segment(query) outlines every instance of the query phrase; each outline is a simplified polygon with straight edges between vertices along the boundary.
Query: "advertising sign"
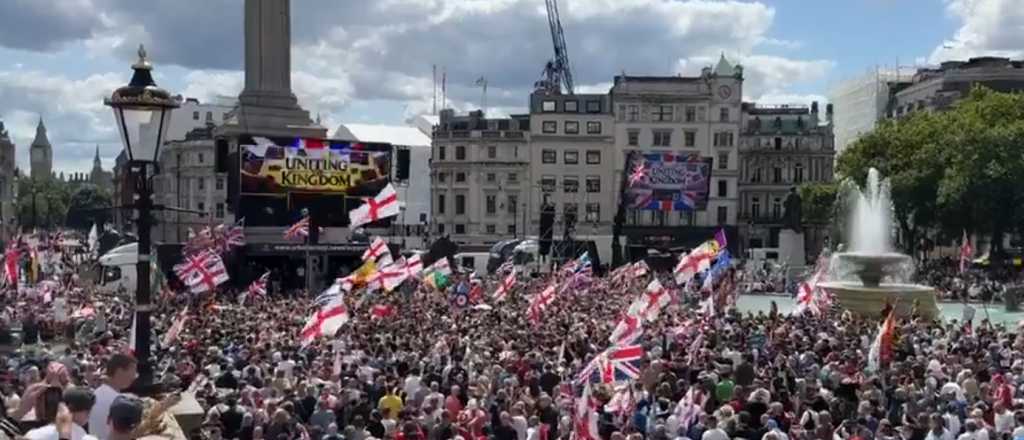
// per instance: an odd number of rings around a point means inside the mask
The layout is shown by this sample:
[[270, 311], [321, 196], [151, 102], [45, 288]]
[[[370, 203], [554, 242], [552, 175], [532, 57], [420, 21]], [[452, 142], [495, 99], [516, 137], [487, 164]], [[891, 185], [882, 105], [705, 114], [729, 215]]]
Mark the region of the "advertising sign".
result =
[[240, 162], [241, 192], [249, 194], [279, 194], [293, 192], [336, 193], [349, 194], [362, 193], [365, 186], [386, 181], [390, 174], [390, 145], [302, 138], [270, 138], [253, 136], [248, 144], [244, 138], [240, 146]]
[[627, 207], [631, 209], [669, 211], [687, 211], [704, 210], [707, 206], [712, 166], [712, 159], [693, 154], [683, 154], [664, 152], [651, 152], [627, 151], [626, 164], [627, 183], [623, 196]]

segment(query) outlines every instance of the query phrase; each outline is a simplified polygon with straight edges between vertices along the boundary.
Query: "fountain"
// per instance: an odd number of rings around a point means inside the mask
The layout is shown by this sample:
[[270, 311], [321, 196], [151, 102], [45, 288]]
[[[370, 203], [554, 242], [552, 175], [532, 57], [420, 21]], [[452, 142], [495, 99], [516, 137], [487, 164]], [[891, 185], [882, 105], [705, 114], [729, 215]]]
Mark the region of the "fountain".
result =
[[839, 275], [837, 279], [819, 284], [819, 286], [834, 296], [842, 308], [864, 316], [879, 316], [886, 303], [893, 305], [898, 315], [907, 316], [916, 305], [919, 315], [933, 319], [939, 315], [934, 289], [928, 286], [905, 283], [901, 276], [902, 269], [912, 264], [910, 257], [893, 251], [891, 243], [892, 226], [891, 221], [891, 206], [888, 181], [882, 180], [877, 170], [873, 168], [869, 170], [866, 185], [862, 190], [851, 184], [847, 193], [852, 210], [849, 220], [849, 252], [837, 252], [832, 258], [830, 273]]

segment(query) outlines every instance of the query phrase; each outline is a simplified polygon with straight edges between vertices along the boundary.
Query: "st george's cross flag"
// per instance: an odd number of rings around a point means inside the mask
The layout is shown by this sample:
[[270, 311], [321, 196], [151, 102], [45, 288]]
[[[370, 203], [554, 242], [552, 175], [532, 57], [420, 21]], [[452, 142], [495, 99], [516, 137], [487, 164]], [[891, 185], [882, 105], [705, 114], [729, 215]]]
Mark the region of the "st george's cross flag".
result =
[[672, 296], [670, 291], [663, 286], [658, 279], [654, 279], [648, 285], [644, 293], [631, 304], [628, 310], [628, 314], [639, 317], [648, 322], [656, 320], [661, 310], [672, 301]]
[[716, 241], [709, 241], [695, 248], [687, 254], [682, 256], [673, 271], [677, 285], [683, 286], [693, 278], [698, 273], [702, 272], [710, 267], [712, 261], [718, 253], [718, 247]]
[[495, 302], [503, 301], [514, 287], [516, 282], [516, 271], [513, 269], [507, 276], [502, 279], [492, 296]]
[[221, 284], [227, 282], [230, 278], [220, 256], [210, 248], [195, 254], [185, 256], [184, 261], [174, 266], [174, 271], [182, 282], [194, 293], [201, 293], [214, 290]]
[[616, 326], [613, 330], [609, 338], [609, 342], [613, 345], [629, 345], [635, 343], [643, 334], [642, 318], [627, 313], [622, 316]]
[[528, 310], [527, 308], [528, 319], [535, 325], [539, 325], [542, 312], [553, 302], [556, 296], [556, 283], [552, 282], [542, 291], [532, 296], [529, 301]]
[[179, 313], [175, 320], [165, 334], [162, 340], [162, 346], [166, 348], [174, 344], [180, 334], [183, 330], [188, 317], [188, 305], [186, 305], [184, 309]]
[[354, 229], [366, 224], [372, 223], [381, 219], [398, 215], [400, 211], [399, 203], [396, 192], [393, 186], [389, 183], [383, 190], [374, 197], [365, 199], [365, 204], [349, 212], [350, 223], [349, 228]]
[[312, 315], [307, 321], [302, 330], [300, 335], [300, 339], [303, 346], [308, 345], [320, 337], [333, 337], [336, 333], [349, 319], [348, 311], [342, 299], [339, 298], [326, 304]]
[[598, 426], [598, 416], [596, 411], [600, 405], [597, 400], [591, 396], [589, 385], [584, 387], [583, 395], [575, 403], [572, 419], [573, 427], [570, 440], [602, 440]]
[[370, 245], [362, 255], [362, 259], [364, 262], [371, 259], [376, 260], [386, 254], [390, 256], [390, 250], [387, 243], [383, 238], [377, 236], [371, 241]]

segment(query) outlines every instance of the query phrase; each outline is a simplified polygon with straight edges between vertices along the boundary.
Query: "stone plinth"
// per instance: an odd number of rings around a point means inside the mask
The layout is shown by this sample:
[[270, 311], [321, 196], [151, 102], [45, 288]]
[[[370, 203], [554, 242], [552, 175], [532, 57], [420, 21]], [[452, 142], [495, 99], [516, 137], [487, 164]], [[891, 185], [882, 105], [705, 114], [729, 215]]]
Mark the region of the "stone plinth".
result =
[[805, 234], [788, 229], [782, 229], [779, 233], [779, 263], [786, 263], [791, 268], [801, 268], [806, 265], [805, 242]]

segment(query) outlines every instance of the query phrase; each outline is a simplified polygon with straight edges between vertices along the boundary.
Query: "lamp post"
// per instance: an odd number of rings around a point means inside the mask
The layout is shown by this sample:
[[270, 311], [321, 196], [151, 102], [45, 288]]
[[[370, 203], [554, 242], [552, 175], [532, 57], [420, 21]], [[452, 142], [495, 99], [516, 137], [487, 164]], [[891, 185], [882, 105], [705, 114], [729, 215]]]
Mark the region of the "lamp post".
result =
[[151, 328], [150, 315], [152, 310], [150, 286], [150, 240], [152, 200], [152, 175], [156, 174], [160, 147], [170, 123], [172, 111], [180, 105], [167, 91], [156, 86], [151, 74], [152, 66], [147, 59], [145, 49], [140, 45], [138, 52], [139, 60], [132, 65], [133, 73], [130, 83], [114, 91], [110, 97], [104, 100], [104, 104], [112, 108], [118, 130], [128, 158], [126, 176], [134, 187], [134, 207], [137, 211], [136, 230], [138, 237], [137, 286], [136, 284], [134, 315], [135, 323], [135, 354], [138, 360], [139, 378], [133, 388], [141, 392], [152, 391], [153, 378], [153, 367], [150, 357]]

